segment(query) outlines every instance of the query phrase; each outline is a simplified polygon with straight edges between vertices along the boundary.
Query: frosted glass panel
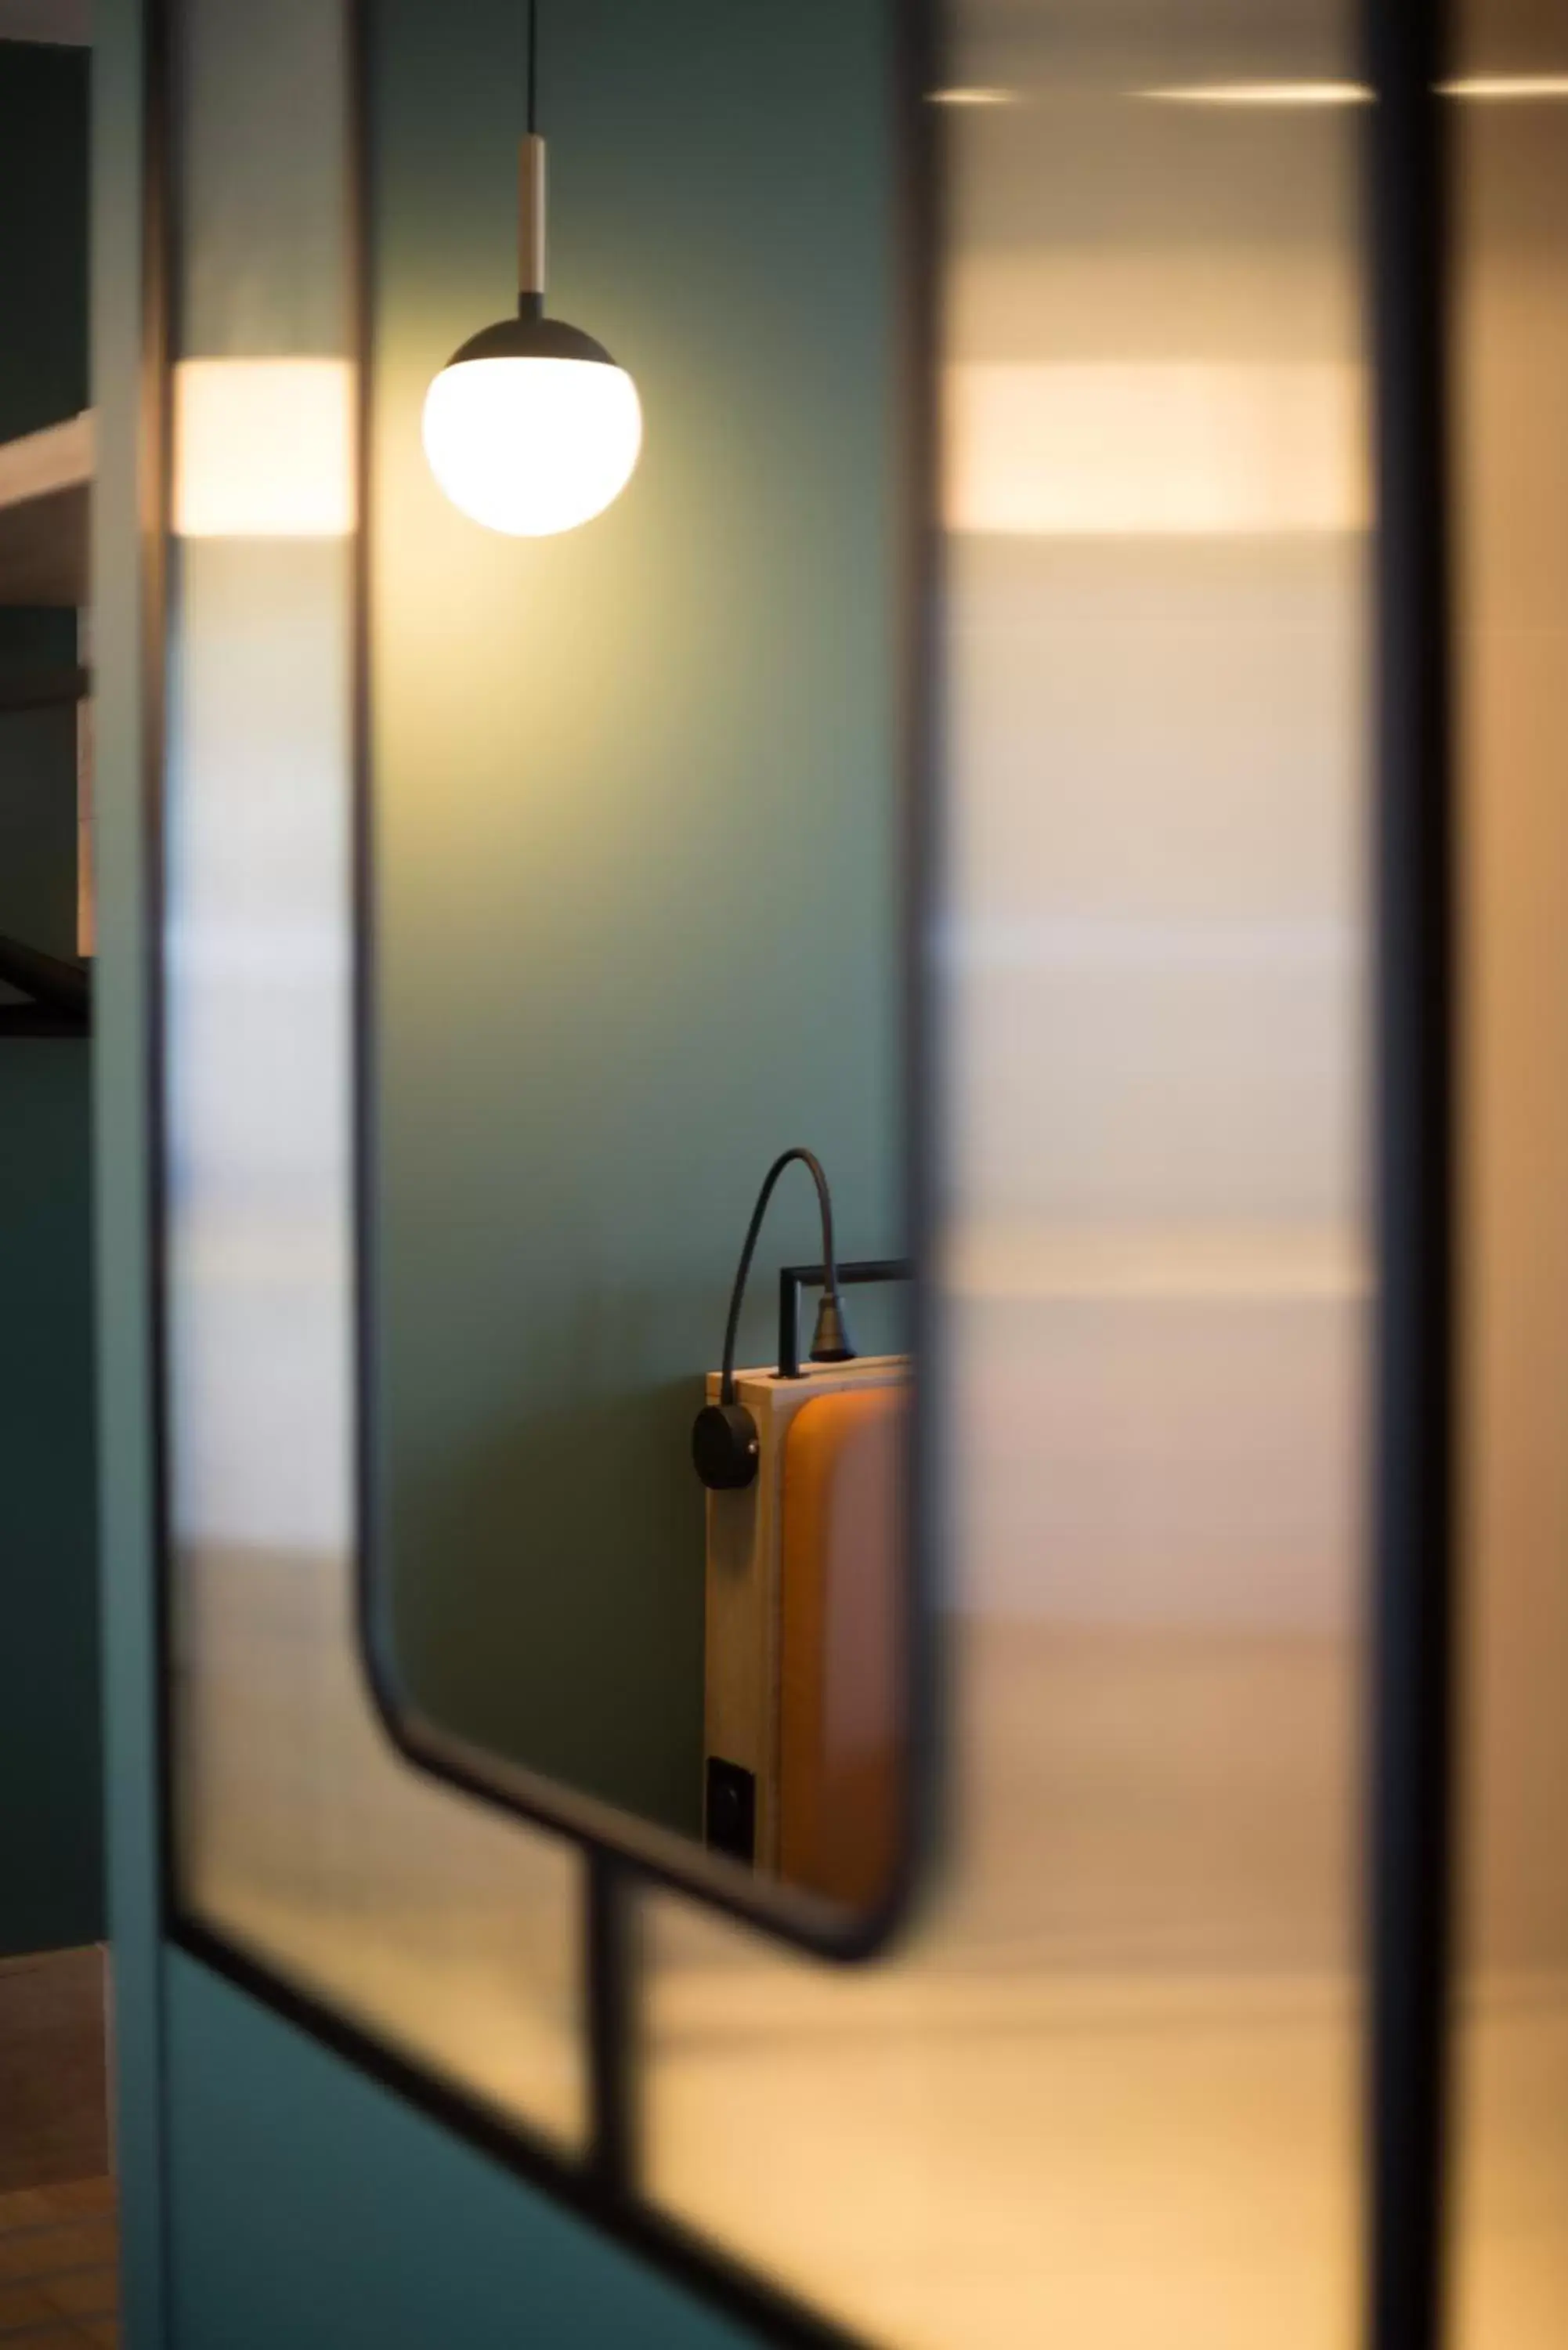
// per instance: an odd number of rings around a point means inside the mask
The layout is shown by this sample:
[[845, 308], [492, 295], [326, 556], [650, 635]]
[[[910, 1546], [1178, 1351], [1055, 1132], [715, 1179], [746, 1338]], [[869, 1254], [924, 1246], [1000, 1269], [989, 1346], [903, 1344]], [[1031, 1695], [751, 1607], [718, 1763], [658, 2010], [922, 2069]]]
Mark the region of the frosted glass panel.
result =
[[945, 420], [948, 899], [933, 941], [947, 1010], [944, 1474], [950, 1501], [944, 1629], [952, 1678], [947, 1846], [928, 1906], [898, 1957], [870, 1970], [823, 1970], [664, 1896], [650, 1900], [648, 2118], [650, 2189], [665, 2208], [877, 2342], [909, 2350], [1003, 2350], [1054, 2340], [1106, 2350], [1345, 2350], [1359, 2334], [1361, 1970], [1357, 1901], [1368, 1252], [1364, 1213], [1366, 444], [1355, 193], [1363, 130], [1348, 22], [1336, 10], [958, 4], [941, 118], [950, 142]]
[[1464, 844], [1463, 1116], [1465, 1534], [1461, 1577], [1460, 1823], [1463, 1846], [1453, 2338], [1459, 2350], [1553, 2350], [1568, 2337], [1568, 1847], [1562, 1825], [1568, 1771], [1568, 1461], [1561, 1423], [1568, 1362], [1568, 966], [1562, 889], [1567, 867], [1568, 443], [1568, 7], [1470, 0], [1458, 11], [1461, 74], [1479, 92], [1456, 99], [1456, 321], [1459, 805]]
[[352, 658], [355, 357], [348, 347], [343, 17], [334, 7], [192, 0], [182, 8], [177, 286], [182, 327], [175, 369], [166, 874], [167, 1277], [176, 1866], [182, 1909], [296, 1988], [502, 2113], [575, 2147], [586, 2127], [580, 2022], [580, 1865], [573, 1852], [416, 1773], [396, 1752], [374, 1713], [355, 1644], [353, 1129]]

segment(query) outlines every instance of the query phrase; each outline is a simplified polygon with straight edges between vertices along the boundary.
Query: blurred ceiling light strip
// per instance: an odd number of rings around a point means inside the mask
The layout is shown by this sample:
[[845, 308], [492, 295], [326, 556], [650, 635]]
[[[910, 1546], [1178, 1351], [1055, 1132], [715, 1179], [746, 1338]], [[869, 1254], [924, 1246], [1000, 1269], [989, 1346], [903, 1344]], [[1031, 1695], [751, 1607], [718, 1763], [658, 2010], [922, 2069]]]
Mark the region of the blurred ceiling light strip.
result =
[[1568, 75], [1486, 76], [1460, 77], [1438, 85], [1441, 94], [1463, 99], [1491, 101], [1528, 100], [1568, 98]]
[[1021, 94], [1014, 90], [1000, 88], [978, 87], [953, 87], [931, 91], [929, 95], [931, 103], [955, 107], [1000, 107], [1019, 103]]
[[173, 372], [173, 531], [183, 537], [334, 538], [350, 535], [356, 523], [354, 369], [348, 359], [323, 357], [193, 358], [178, 362]]
[[[1179, 85], [1133, 91], [1133, 97], [1156, 103], [1236, 108], [1297, 109], [1349, 107], [1372, 103], [1374, 93], [1369, 86], [1350, 82], [1303, 81]], [[1487, 101], [1520, 101], [1568, 98], [1568, 74], [1479, 76], [1459, 77], [1437, 85], [1441, 95], [1466, 100]]]
[[1370, 103], [1373, 93], [1368, 87], [1355, 82], [1303, 80], [1277, 82], [1239, 82], [1149, 88], [1131, 93], [1137, 98], [1152, 102], [1184, 105], [1272, 109], [1335, 108]]
[[1152, 362], [973, 362], [954, 366], [947, 372], [945, 515], [954, 532], [1040, 537], [1322, 535], [1365, 529], [1369, 519], [1363, 370], [1349, 363], [1256, 364], [1173, 360]]

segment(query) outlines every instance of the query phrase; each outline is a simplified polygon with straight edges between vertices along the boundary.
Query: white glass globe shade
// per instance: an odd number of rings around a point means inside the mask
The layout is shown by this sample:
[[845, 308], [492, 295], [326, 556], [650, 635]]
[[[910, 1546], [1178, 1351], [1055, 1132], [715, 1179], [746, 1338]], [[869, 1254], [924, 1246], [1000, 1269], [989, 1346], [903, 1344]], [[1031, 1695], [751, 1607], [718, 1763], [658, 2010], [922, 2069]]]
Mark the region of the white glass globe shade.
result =
[[639, 399], [630, 375], [612, 363], [563, 357], [503, 356], [461, 360], [443, 369], [430, 385], [423, 408], [422, 440], [431, 473], [449, 499], [472, 520], [504, 535], [543, 536], [571, 529], [602, 512], [624, 488], [637, 463], [643, 435]]

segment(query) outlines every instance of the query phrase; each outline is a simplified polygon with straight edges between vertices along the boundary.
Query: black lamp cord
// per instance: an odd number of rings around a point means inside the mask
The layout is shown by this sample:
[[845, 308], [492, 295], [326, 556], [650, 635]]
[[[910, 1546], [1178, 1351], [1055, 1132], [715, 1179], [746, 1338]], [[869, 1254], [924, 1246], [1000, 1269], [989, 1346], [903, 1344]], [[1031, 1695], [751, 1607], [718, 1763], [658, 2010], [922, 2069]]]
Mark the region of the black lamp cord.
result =
[[842, 1314], [835, 1243], [831, 1196], [824, 1169], [813, 1152], [800, 1146], [785, 1150], [773, 1164], [763, 1180], [747, 1231], [730, 1301], [722, 1366], [721, 1403], [732, 1406], [736, 1396], [734, 1365], [740, 1315], [746, 1284], [759, 1232], [773, 1192], [781, 1175], [792, 1162], [798, 1161], [808, 1169], [817, 1191], [822, 1222], [822, 1253], [827, 1292]]
[[537, 133], [537, 0], [528, 0], [526, 35], [526, 128], [529, 135]]

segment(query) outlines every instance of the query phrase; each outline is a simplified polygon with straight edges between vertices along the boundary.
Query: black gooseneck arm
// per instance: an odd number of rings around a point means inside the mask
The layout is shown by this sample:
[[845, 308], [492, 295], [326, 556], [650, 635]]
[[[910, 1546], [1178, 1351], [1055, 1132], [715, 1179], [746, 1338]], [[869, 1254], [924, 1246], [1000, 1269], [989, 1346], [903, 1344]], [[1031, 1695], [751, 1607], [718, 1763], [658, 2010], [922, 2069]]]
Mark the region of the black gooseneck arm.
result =
[[813, 1360], [850, 1359], [855, 1350], [847, 1344], [836, 1260], [831, 1194], [824, 1169], [815, 1154], [803, 1147], [794, 1147], [782, 1153], [771, 1166], [763, 1182], [747, 1231], [730, 1301], [722, 1365], [721, 1402], [732, 1406], [735, 1400], [734, 1362], [740, 1316], [748, 1276], [763, 1218], [778, 1180], [791, 1163], [798, 1161], [809, 1170], [817, 1191], [822, 1224], [822, 1260], [826, 1278], [825, 1301], [836, 1317], [836, 1327], [844, 1343], [831, 1351], [813, 1347]]

